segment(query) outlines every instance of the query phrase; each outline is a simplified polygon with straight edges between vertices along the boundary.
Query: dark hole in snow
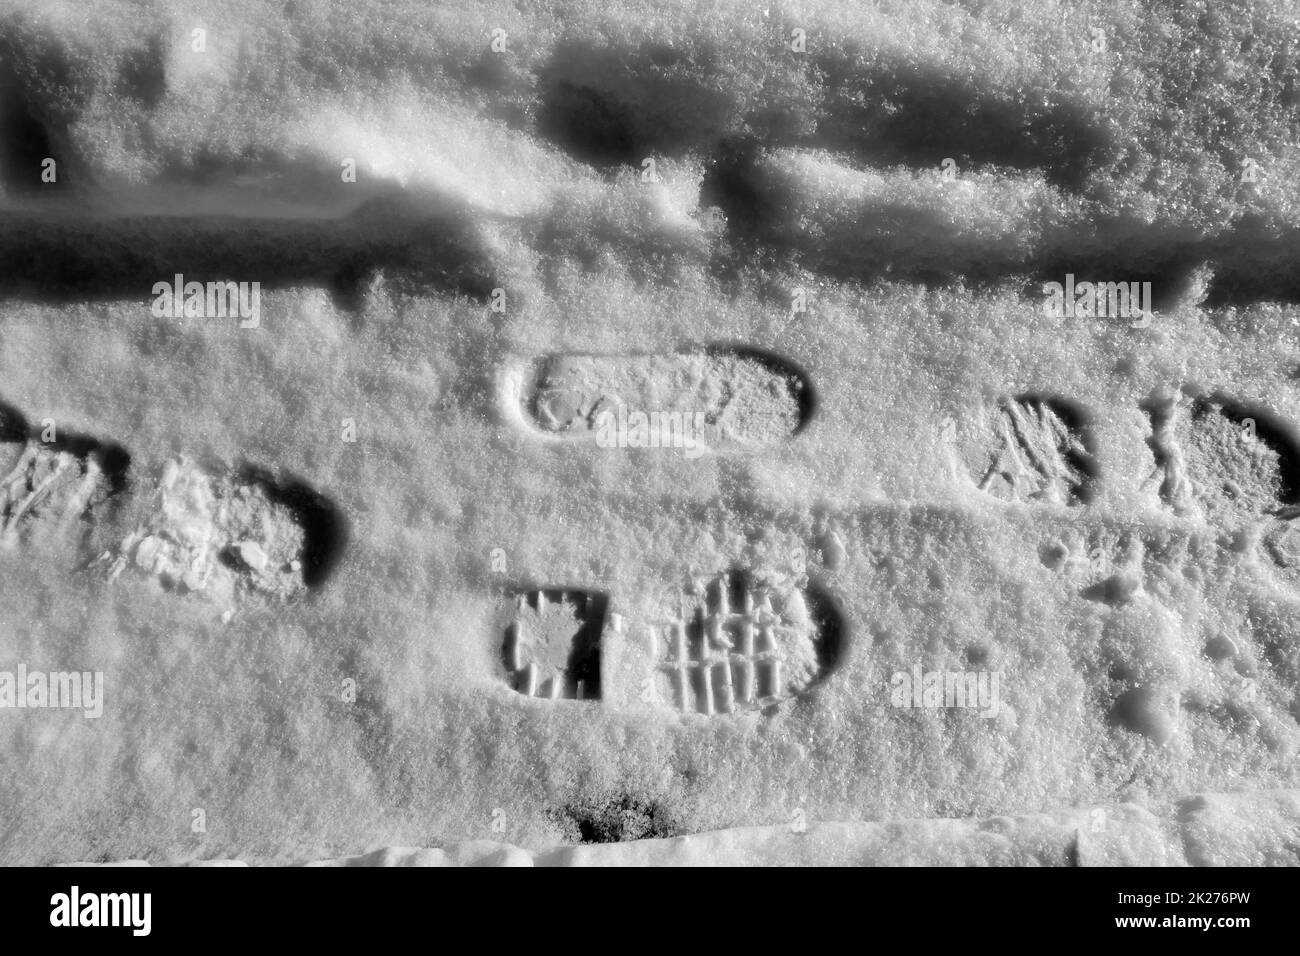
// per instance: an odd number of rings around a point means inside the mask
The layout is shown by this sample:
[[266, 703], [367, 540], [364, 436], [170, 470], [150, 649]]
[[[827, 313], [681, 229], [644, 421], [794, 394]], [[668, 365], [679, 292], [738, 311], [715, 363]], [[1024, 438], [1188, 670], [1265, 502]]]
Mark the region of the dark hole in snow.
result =
[[676, 836], [679, 830], [662, 805], [625, 795], [597, 803], [572, 804], [549, 810], [548, 814], [561, 828], [569, 839], [584, 843], [609, 843]]

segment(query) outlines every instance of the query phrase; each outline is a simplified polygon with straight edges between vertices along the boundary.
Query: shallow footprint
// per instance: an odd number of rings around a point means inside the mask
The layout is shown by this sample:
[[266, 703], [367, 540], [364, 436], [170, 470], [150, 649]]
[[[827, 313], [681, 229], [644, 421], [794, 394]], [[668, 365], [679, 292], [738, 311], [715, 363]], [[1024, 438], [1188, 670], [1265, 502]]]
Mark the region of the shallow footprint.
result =
[[588, 440], [607, 447], [708, 449], [712, 450], [758, 448], [786, 440], [803, 429], [813, 410], [813, 391], [806, 375], [785, 360], [751, 350], [719, 348], [673, 354], [631, 355], [555, 354], [520, 363], [508, 371], [503, 399], [509, 413], [533, 433], [559, 439]]

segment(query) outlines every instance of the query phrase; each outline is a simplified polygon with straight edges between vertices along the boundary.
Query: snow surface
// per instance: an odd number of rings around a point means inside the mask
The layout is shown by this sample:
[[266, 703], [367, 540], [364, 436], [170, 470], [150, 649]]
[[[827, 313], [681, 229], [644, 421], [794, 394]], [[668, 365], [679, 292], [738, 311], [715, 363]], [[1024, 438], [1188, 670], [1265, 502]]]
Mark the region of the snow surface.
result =
[[[42, 193], [38, 159], [11, 147], [0, 159], [7, 225], [0, 225], [0, 399], [28, 420], [119, 444], [131, 454], [129, 487], [80, 543], [49, 534], [0, 553], [0, 667], [104, 672], [105, 714], [0, 711], [0, 860], [10, 863], [116, 859], [291, 861], [346, 857], [368, 848], [499, 842], [500, 862], [527, 861], [526, 847], [752, 828], [752, 861], [1067, 862], [1089, 807], [1123, 805], [1115, 861], [1293, 862], [1300, 708], [1300, 573], [1285, 541], [1300, 450], [1300, 251], [1294, 5], [999, 3], [561, 4], [24, 2], [0, 13], [1, 83], [11, 130], [48, 136], [60, 182]], [[697, 355], [708, 346], [758, 348], [803, 372], [817, 399], [805, 428], [749, 453], [704, 454], [539, 440], [502, 401], [501, 374], [544, 355]], [[102, 580], [85, 563], [144, 524], [167, 461], [183, 458], [256, 468], [324, 496], [343, 518], [328, 576], [303, 596], [246, 595], [233, 614], [143, 574]], [[820, 589], [844, 626], [842, 654], [808, 693], [766, 712], [687, 714], [640, 696], [646, 634], [692, 583], [738, 566]], [[505, 679], [503, 618], [518, 591], [544, 587], [602, 592], [627, 628], [604, 631], [612, 686], [599, 701], [528, 699]], [[155, 317], [149, 290], [180, 262], [196, 277], [262, 282], [261, 323]], [[1156, 286], [1153, 323], [1044, 313], [1041, 283], [1069, 273]], [[893, 706], [892, 677], [914, 669], [1000, 674], [999, 713]], [[978, 487], [992, 462], [1004, 461], [1008, 399], [1061, 409], [1019, 446], [1039, 476], [1000, 495]], [[706, 861], [741, 836], [554, 850], [567, 862]], [[1013, 489], [1082, 483], [1062, 461], [1086, 449], [1087, 494], [1023, 495]], [[980, 818], [1028, 819], [1013, 839]], [[792, 28], [807, 31], [807, 54], [789, 50]], [[903, 837], [878, 821], [921, 819]], [[207, 53], [191, 51], [192, 28], [207, 29]]]

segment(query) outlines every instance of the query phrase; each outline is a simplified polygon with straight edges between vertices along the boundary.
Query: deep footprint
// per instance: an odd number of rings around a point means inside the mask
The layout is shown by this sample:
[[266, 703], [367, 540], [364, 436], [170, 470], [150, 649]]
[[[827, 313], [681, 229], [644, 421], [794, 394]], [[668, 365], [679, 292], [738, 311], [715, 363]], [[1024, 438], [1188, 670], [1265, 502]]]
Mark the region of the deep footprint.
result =
[[677, 594], [675, 608], [647, 619], [626, 622], [610, 612], [611, 598], [601, 592], [566, 589], [532, 589], [516, 595], [500, 648], [506, 682], [522, 696], [552, 700], [600, 701], [615, 709], [643, 704], [666, 705], [683, 712], [715, 716], [747, 711], [774, 713], [777, 705], [800, 696], [832, 671], [844, 650], [844, 627], [832, 605], [816, 588], [800, 589], [787, 577], [763, 578], [742, 569], [693, 583]]
[[1189, 396], [1183, 391], [1167, 391], [1153, 396], [1143, 406], [1151, 421], [1152, 434], [1148, 440], [1156, 465], [1152, 478], [1165, 505], [1181, 516], [1203, 519], [1231, 532], [1250, 531], [1249, 539], [1258, 541], [1260, 554], [1292, 588], [1300, 588], [1300, 466], [1300, 440], [1291, 424], [1266, 411], [1218, 394]]
[[1154, 396], [1143, 405], [1153, 426], [1149, 442], [1155, 461], [1161, 499], [1178, 514], [1199, 514], [1208, 519], [1223, 521], [1259, 520], [1300, 503], [1300, 445], [1291, 426], [1261, 409], [1256, 409], [1218, 394], [1193, 397], [1177, 392]]
[[976, 470], [977, 485], [981, 490], [1004, 500], [1076, 505], [1090, 503], [1096, 471], [1094, 454], [1080, 413], [1064, 401], [1034, 396], [1005, 398], [995, 412], [989, 416], [985, 457]]
[[515, 618], [506, 629], [503, 656], [513, 687], [525, 696], [555, 699], [598, 700], [601, 695], [601, 664], [600, 643], [605, 621], [608, 601], [604, 595], [589, 591], [538, 589], [517, 595]]
[[784, 360], [755, 351], [719, 348], [676, 354], [638, 355], [551, 355], [520, 364], [508, 373], [505, 401], [534, 433], [561, 439], [594, 441], [607, 447], [710, 449], [715, 450], [756, 448], [775, 444], [797, 434], [808, 422], [815, 406], [812, 388], [805, 374]]
[[295, 598], [321, 582], [342, 548], [342, 522], [334, 508], [317, 494], [277, 482], [254, 470], [208, 472], [184, 457], [166, 462], [146, 520], [127, 536], [114, 553], [106, 552], [101, 558], [113, 580], [129, 567], [154, 577], [166, 587], [201, 595], [228, 608], [251, 593], [282, 600]]
[[43, 435], [31, 427], [16, 409], [0, 404], [0, 489], [0, 547], [10, 548], [17, 544], [51, 540], [66, 532], [86, 532], [97, 511], [124, 488], [130, 457], [119, 445], [82, 436], [56, 437], [57, 433]]
[[651, 631], [651, 658], [656, 668], [657, 699], [668, 701], [682, 711], [711, 715], [765, 709], [804, 692], [827, 672], [834, 656], [831, 646], [838, 639], [810, 605], [815, 604], [799, 588], [759, 583], [746, 571], [731, 571], [683, 594], [681, 608], [673, 621]]

